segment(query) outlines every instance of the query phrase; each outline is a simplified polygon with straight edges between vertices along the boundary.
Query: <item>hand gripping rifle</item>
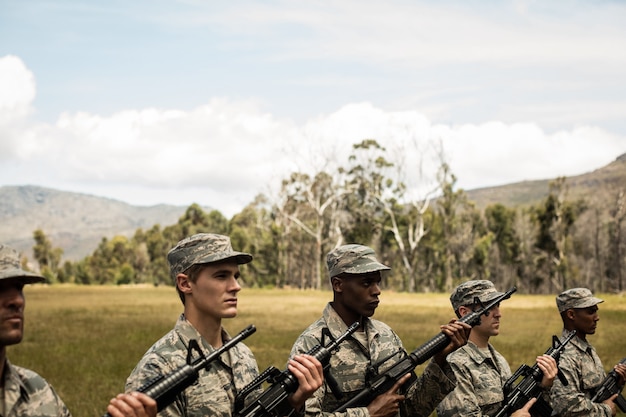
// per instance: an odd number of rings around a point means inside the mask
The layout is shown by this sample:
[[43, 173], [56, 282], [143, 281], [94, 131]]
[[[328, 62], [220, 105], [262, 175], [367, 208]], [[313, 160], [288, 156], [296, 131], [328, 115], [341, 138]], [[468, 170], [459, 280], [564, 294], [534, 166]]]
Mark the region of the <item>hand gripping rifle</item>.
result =
[[[542, 389], [540, 385], [543, 377], [543, 372], [539, 367], [537, 363], [531, 368], [523, 363], [503, 386], [503, 391], [505, 395], [503, 406], [498, 413], [493, 417], [508, 417], [515, 411], [521, 408], [532, 398], [537, 398], [537, 402], [531, 407], [531, 416], [550, 417], [552, 410], [550, 406], [539, 397]], [[552, 346], [544, 353], [554, 358], [558, 365], [559, 358], [567, 343], [576, 335], [576, 331], [572, 331], [561, 340], [554, 335], [552, 339]], [[559, 369], [557, 375], [563, 385], [568, 385], [568, 381]], [[523, 379], [513, 388], [513, 384], [523, 375]]]
[[[593, 402], [599, 403], [604, 401], [613, 395], [619, 393], [618, 397], [615, 399], [615, 403], [622, 412], [626, 412], [626, 399], [621, 392], [624, 386], [620, 384], [620, 377], [613, 368], [609, 373], [595, 393], [591, 400]], [[626, 358], [624, 358], [618, 363], [622, 364], [626, 364]]]
[[[254, 380], [243, 389], [237, 397], [235, 405], [236, 410], [243, 408], [243, 402], [248, 394], [267, 380], [272, 383], [260, 396], [241, 411], [236, 413], [236, 417], [254, 417], [269, 416], [278, 417], [289, 414], [289, 411], [285, 412], [286, 401], [289, 395], [297, 390], [299, 384], [297, 378], [287, 369], [280, 372], [274, 367], [269, 367]], [[339, 337], [325, 346], [318, 344], [306, 353], [316, 358], [322, 365], [325, 369], [330, 366], [330, 358], [333, 353], [343, 341], [356, 331], [359, 326], [359, 322], [355, 322]]]
[[[366, 386], [353, 397], [349, 400], [333, 411], [333, 413], [340, 412], [344, 412], [350, 408], [366, 406], [378, 396], [392, 388], [395, 383], [408, 373], [412, 372], [416, 366], [423, 363], [442, 350], [449, 344], [451, 338], [442, 332], [401, 359], [389, 369], [383, 373], [375, 376], [370, 382], [366, 381]], [[492, 300], [486, 305], [475, 296], [474, 304], [481, 305], [480, 309], [462, 317], [456, 322], [466, 323], [473, 326], [480, 324], [482, 315], [488, 315], [490, 310], [496, 306], [502, 301], [509, 298], [518, 288], [513, 287], [506, 292]]]
[[[255, 325], [250, 325], [206, 357], [195, 339], [190, 340], [187, 352], [186, 364], [180, 367], [170, 374], [164, 375], [160, 375], [148, 381], [139, 388], [133, 391], [142, 392], [156, 400], [157, 404], [157, 410], [160, 411], [174, 401], [177, 395], [192, 384], [198, 379], [200, 370], [209, 368], [212, 362], [219, 358], [221, 354], [232, 348], [239, 342], [253, 334], [256, 330]], [[194, 350], [198, 353], [199, 357], [192, 361], [192, 354]], [[110, 413], [106, 413], [104, 417], [110, 417]]]

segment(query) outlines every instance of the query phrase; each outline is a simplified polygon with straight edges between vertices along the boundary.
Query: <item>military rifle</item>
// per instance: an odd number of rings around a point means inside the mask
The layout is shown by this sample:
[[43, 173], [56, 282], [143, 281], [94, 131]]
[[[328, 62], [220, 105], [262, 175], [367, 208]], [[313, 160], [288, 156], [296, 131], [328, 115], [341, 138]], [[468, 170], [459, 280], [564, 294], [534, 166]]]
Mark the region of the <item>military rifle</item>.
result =
[[[212, 362], [219, 358], [221, 354], [232, 348], [239, 342], [253, 334], [256, 330], [255, 325], [249, 325], [248, 327], [207, 356], [205, 356], [199, 346], [198, 342], [194, 339], [190, 340], [187, 352], [186, 364], [180, 367], [173, 372], [168, 374], [158, 376], [148, 381], [135, 391], [141, 392], [153, 398], [157, 403], [157, 410], [160, 411], [174, 401], [176, 397], [185, 389], [194, 383], [198, 379], [200, 370], [209, 368]], [[192, 361], [193, 350], [197, 352], [199, 357]], [[111, 417], [109, 413], [105, 413], [104, 417]]]
[[[620, 410], [626, 413], [626, 399], [621, 392], [624, 384], [620, 385], [620, 377], [614, 369], [609, 372], [609, 373], [595, 393], [591, 400], [592, 402], [601, 403], [615, 394], [619, 394], [615, 401], [615, 403]], [[618, 363], [622, 364], [626, 364], [626, 358], [624, 358]]]
[[[367, 406], [375, 398], [390, 389], [405, 375], [412, 372], [418, 365], [423, 363], [442, 350], [449, 344], [450, 340], [449, 336], [442, 332], [430, 340], [402, 358], [390, 368], [386, 371], [373, 377], [371, 381], [366, 381], [366, 386], [353, 397], [332, 412], [343, 412], [350, 408]], [[482, 315], [488, 315], [490, 310], [496, 306], [502, 301], [509, 298], [518, 288], [512, 287], [511, 289], [490, 301], [486, 305], [475, 296], [473, 303], [482, 306], [478, 310], [466, 315], [456, 322], [466, 323], [473, 326], [480, 324]]]
[[[532, 398], [537, 398], [537, 402], [530, 409], [531, 415], [538, 417], [550, 417], [552, 410], [550, 406], [539, 397], [542, 389], [541, 384], [543, 377], [543, 372], [539, 367], [537, 362], [532, 368], [523, 363], [503, 386], [503, 391], [505, 396], [502, 409], [493, 417], [508, 417], [515, 411], [521, 408]], [[553, 358], [558, 363], [560, 356], [566, 345], [576, 334], [576, 331], [571, 331], [561, 341], [554, 335], [552, 339], [552, 345], [545, 353]], [[563, 385], [568, 385], [568, 381], [559, 369], [557, 375]], [[513, 385], [522, 375], [523, 377], [513, 389]]]
[[[281, 417], [289, 414], [289, 410], [285, 410], [286, 406], [290, 404], [286, 400], [290, 394], [296, 391], [299, 385], [297, 378], [287, 369], [279, 373], [275, 367], [269, 367], [254, 380], [243, 389], [237, 399], [235, 409], [241, 408], [246, 396], [264, 382], [268, 380], [271, 384], [262, 394], [241, 411], [234, 414], [238, 417], [259, 417], [264, 416]], [[359, 326], [359, 322], [354, 322], [340, 337], [324, 346], [319, 343], [305, 354], [315, 357], [322, 365], [324, 369], [330, 366], [330, 359], [333, 353], [344, 340], [357, 330]]]

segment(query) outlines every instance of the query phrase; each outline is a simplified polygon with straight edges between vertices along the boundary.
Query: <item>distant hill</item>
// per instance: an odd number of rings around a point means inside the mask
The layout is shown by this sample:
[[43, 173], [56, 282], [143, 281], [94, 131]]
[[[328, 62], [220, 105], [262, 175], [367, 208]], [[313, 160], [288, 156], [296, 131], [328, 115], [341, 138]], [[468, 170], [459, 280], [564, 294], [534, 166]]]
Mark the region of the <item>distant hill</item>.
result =
[[[626, 154], [622, 154], [608, 165], [597, 169], [591, 172], [565, 178], [569, 199], [585, 198], [591, 206], [599, 206], [612, 205], [617, 192], [620, 188], [626, 192]], [[489, 187], [470, 190], [466, 190], [469, 199], [475, 203], [478, 208], [482, 209], [491, 204], [500, 203], [506, 206], [513, 207], [536, 205], [542, 201], [549, 193], [549, 183], [557, 178], [551, 179], [519, 182], [495, 187]]]
[[[186, 206], [157, 205], [153, 206], [133, 206], [117, 200], [84, 194], [61, 191], [37, 186], [0, 186], [0, 242], [11, 245], [32, 259], [33, 231], [39, 228], [50, 238], [54, 246], [64, 248], [64, 259], [79, 260], [93, 252], [103, 237], [110, 238], [117, 235], [132, 236], [138, 228], [148, 229], [157, 224], [163, 227], [176, 223], [186, 210]], [[570, 199], [584, 197], [592, 206], [612, 207], [619, 188], [626, 189], [626, 153], [608, 165], [587, 173], [566, 178]], [[481, 210], [491, 204], [500, 203], [509, 207], [518, 207], [538, 204], [548, 195], [550, 179], [533, 181], [527, 181], [495, 187], [465, 190], [469, 198]]]
[[0, 190], [0, 241], [15, 248], [32, 259], [33, 231], [40, 228], [50, 239], [55, 247], [64, 248], [64, 259], [75, 260], [81, 259], [94, 251], [103, 237], [111, 238], [116, 235], [132, 236], [138, 228], [148, 229], [157, 224], [164, 226], [175, 224], [184, 213], [187, 207], [167, 205], [143, 206], [133, 206], [117, 200], [78, 193], [68, 192], [35, 186], [2, 186]]

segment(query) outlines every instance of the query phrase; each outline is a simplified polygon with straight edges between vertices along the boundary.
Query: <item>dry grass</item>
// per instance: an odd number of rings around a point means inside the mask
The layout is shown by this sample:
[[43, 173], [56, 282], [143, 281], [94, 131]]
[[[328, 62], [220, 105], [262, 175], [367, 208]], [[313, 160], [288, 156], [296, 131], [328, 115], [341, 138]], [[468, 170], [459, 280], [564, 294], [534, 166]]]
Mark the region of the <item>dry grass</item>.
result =
[[[25, 291], [27, 299], [25, 340], [20, 344], [9, 348], [8, 355], [13, 363], [36, 370], [53, 384], [75, 416], [98, 416], [103, 414], [109, 399], [123, 388], [127, 376], [148, 347], [171, 328], [183, 309], [173, 287], [128, 287], [28, 286]], [[249, 324], [255, 324], [258, 331], [244, 342], [255, 352], [261, 370], [271, 365], [283, 369], [293, 342], [303, 329], [318, 317], [331, 296], [329, 291], [261, 290], [244, 289], [241, 295], [238, 317], [224, 323], [230, 333], [235, 334]], [[493, 339], [493, 343], [509, 361], [514, 371], [521, 363], [533, 364], [536, 356], [549, 348], [552, 334], [560, 334], [561, 325], [552, 296], [530, 296], [516, 294], [502, 304], [503, 318], [501, 335]], [[440, 325], [454, 317], [446, 294], [412, 294], [385, 292], [375, 317], [392, 326], [402, 338], [407, 349], [412, 350], [436, 335]], [[598, 333], [590, 338], [607, 368], [626, 356], [626, 344], [622, 336], [626, 333], [626, 304], [621, 296], [600, 295], [607, 301], [600, 306], [601, 320]]]

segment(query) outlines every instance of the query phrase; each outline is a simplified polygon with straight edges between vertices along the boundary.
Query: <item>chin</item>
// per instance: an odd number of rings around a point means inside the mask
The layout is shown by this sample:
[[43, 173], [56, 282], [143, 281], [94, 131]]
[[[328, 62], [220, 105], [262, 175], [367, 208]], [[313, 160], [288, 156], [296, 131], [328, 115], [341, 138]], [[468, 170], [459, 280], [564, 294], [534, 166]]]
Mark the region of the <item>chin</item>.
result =
[[236, 310], [231, 310], [224, 312], [225, 313], [221, 316], [224, 318], [233, 318], [237, 316], [237, 310], [235, 309]]

